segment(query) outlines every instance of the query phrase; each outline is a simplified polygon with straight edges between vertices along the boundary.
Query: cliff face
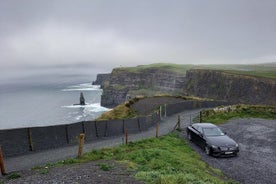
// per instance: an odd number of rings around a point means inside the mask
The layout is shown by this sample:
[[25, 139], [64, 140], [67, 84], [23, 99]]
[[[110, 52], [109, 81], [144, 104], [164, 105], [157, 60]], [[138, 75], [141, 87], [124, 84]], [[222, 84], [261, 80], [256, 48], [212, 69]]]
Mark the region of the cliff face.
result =
[[201, 97], [210, 98], [221, 100], [226, 100], [235, 103], [263, 104], [272, 105], [276, 105], [276, 80], [256, 77], [240, 75], [232, 74], [224, 72], [212, 70], [189, 70], [186, 74], [186, 84], [184, 90], [187, 94]]
[[276, 105], [276, 80], [264, 78], [241, 75], [227, 73], [227, 72], [212, 70], [188, 70], [186, 74], [155, 68], [149, 68], [137, 71], [135, 70], [130, 70], [122, 68], [114, 69], [106, 81], [102, 81], [103, 93], [101, 99], [101, 105], [107, 107], [113, 107], [123, 102], [129, 98], [139, 95], [143, 95], [150, 96], [156, 93], [163, 93], [195, 96], [220, 100], [225, 100], [234, 103], [263, 104], [272, 105]]
[[111, 74], [97, 74], [97, 76], [96, 81], [93, 81], [92, 85], [98, 85], [103, 86], [104, 82], [109, 80]]
[[[103, 87], [103, 92], [101, 100], [101, 105], [108, 107], [113, 107], [123, 102], [128, 98], [130, 98], [134, 96], [143, 94], [148, 95], [149, 92], [156, 91], [170, 93], [182, 91], [184, 85], [185, 79], [184, 74], [180, 74], [165, 70], [161, 69], [145, 69], [141, 71], [130, 71], [126, 69], [122, 68], [118, 68], [113, 70], [108, 81], [107, 81]], [[137, 93], [138, 89], [140, 92]]]

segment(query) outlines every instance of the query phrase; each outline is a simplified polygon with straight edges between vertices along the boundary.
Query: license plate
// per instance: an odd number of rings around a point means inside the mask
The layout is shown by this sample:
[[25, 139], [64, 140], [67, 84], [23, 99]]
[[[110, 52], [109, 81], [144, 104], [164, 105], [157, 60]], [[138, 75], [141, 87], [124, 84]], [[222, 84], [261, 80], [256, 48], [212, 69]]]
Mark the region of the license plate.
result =
[[234, 152], [225, 152], [225, 154], [232, 154]]

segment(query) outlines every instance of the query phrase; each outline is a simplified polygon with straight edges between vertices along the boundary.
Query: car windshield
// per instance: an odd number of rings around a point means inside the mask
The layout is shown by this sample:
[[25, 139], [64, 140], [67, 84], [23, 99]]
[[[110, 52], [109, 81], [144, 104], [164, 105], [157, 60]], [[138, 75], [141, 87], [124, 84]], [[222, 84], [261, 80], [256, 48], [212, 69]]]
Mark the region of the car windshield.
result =
[[216, 127], [210, 127], [212, 128], [203, 128], [204, 135], [207, 136], [221, 136], [225, 134], [218, 128]]

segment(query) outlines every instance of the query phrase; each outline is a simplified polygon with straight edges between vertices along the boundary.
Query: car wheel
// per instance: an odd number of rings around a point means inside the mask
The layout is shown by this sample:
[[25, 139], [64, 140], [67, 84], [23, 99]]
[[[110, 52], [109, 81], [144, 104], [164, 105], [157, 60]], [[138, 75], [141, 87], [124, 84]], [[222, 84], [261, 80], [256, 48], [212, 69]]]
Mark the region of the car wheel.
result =
[[192, 141], [191, 133], [189, 131], [188, 133], [188, 140], [191, 141]]
[[207, 155], [211, 155], [211, 150], [209, 146], [208, 148], [207, 144], [204, 149], [204, 150]]

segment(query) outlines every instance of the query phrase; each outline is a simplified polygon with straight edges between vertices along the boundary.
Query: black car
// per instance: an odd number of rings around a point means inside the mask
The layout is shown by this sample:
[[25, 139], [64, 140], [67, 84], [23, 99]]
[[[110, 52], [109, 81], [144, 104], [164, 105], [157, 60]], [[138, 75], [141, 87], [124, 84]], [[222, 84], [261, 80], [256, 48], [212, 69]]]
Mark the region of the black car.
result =
[[220, 156], [223, 155], [234, 155], [236, 156], [239, 151], [239, 147], [237, 143], [232, 139], [222, 132], [220, 128], [219, 129], [216, 125], [209, 123], [194, 123], [196, 124], [189, 125], [187, 128], [187, 135], [189, 140], [192, 141], [204, 149], [205, 153], [208, 155]]

